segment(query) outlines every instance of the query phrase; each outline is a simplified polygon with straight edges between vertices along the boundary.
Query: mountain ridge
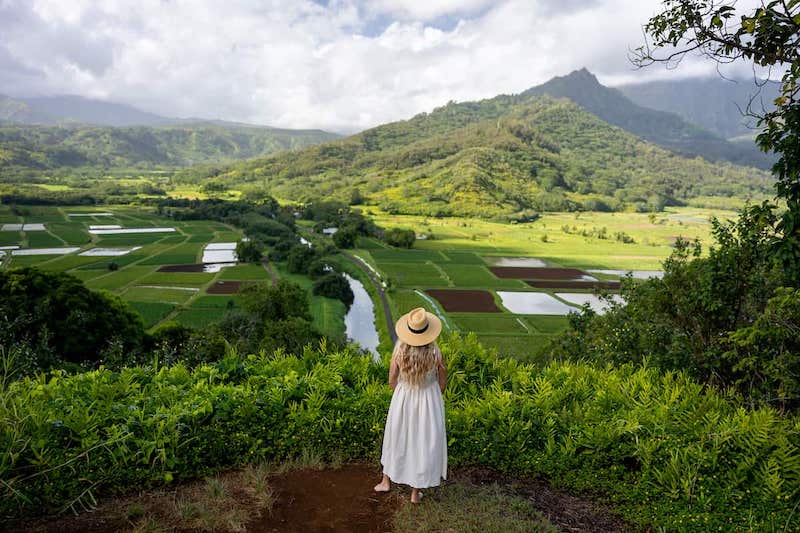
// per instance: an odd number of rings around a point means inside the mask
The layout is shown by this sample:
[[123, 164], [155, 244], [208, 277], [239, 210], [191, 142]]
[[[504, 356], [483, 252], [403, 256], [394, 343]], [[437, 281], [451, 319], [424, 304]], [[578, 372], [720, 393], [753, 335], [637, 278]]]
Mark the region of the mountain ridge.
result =
[[685, 120], [675, 113], [648, 108], [631, 101], [622, 91], [601, 85], [593, 74], [584, 68], [563, 76], [556, 77], [541, 85], [530, 88], [521, 94], [530, 96], [548, 94], [555, 97], [565, 97], [583, 107], [602, 120], [667, 149], [691, 157], [699, 156], [711, 161], [725, 160], [737, 164], [769, 169], [774, 162], [774, 158], [763, 153], [752, 143], [744, 145], [731, 143], [715, 134]]
[[770, 190], [771, 178], [766, 173], [721, 162], [712, 164], [700, 158], [686, 158], [668, 151], [605, 122], [571, 100], [529, 95], [503, 95], [477, 102], [451, 103], [407, 120], [382, 125], [339, 140], [299, 150], [229, 165], [187, 169], [173, 176], [178, 181], [201, 183], [211, 177], [242, 188], [258, 187], [279, 198], [309, 202], [323, 196], [348, 202], [353, 199], [379, 206], [389, 212], [435, 216], [472, 216], [521, 220], [538, 211], [587, 209], [602, 210], [657, 210], [666, 205], [679, 205], [689, 198], [707, 194], [762, 194]]

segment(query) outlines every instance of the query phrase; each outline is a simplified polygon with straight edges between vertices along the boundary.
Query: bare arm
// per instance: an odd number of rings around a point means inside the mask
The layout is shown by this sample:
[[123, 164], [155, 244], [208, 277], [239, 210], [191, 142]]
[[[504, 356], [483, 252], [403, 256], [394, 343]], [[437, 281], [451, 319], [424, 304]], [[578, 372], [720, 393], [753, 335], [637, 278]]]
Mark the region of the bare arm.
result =
[[394, 356], [392, 356], [390, 364], [389, 373], [388, 379], [390, 388], [394, 391], [398, 383], [399, 375], [399, 368], [396, 361]]
[[447, 382], [447, 369], [443, 357], [441, 353], [439, 353], [438, 358], [437, 367], [437, 371], [438, 383], [441, 391], [444, 392]]

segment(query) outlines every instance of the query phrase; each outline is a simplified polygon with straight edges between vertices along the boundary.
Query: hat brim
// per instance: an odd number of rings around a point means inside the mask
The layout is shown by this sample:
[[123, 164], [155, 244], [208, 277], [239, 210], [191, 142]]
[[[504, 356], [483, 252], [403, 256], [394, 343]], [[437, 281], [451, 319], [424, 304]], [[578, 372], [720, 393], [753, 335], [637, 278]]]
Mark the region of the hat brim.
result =
[[438, 337], [441, 332], [442, 328], [441, 320], [436, 315], [426, 311], [426, 315], [428, 322], [428, 326], [423, 333], [415, 333], [409, 329], [408, 322], [409, 313], [400, 317], [396, 323], [395, 330], [398, 338], [410, 346], [421, 346], [432, 343]]

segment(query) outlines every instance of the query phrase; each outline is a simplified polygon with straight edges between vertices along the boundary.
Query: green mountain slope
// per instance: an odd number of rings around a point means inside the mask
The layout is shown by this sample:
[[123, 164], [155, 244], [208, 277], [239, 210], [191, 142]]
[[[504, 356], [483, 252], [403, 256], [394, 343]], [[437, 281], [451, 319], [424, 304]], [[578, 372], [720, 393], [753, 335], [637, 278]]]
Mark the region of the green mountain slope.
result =
[[40, 126], [0, 125], [0, 171], [7, 175], [32, 170], [44, 170], [66, 167], [92, 166], [117, 167], [187, 166], [201, 163], [230, 161], [257, 157], [281, 150], [296, 149], [338, 138], [339, 135], [317, 130], [288, 130], [258, 127], [240, 127], [222, 126], [208, 123], [155, 127], [148, 127]]
[[[542, 85], [530, 89], [522, 94], [531, 95], [549, 95], [561, 98], [568, 98], [603, 120], [667, 149], [692, 157], [700, 156], [710, 161], [722, 160], [767, 169], [771, 168], [774, 158], [763, 153], [752, 142], [745, 144], [731, 143], [713, 133], [688, 122], [676, 114], [643, 107], [631, 101], [621, 91], [603, 86], [586, 68], [562, 77], [557, 77]], [[687, 92], [683, 97], [688, 100], [703, 98], [693, 92]]]
[[769, 192], [771, 177], [757, 169], [682, 157], [653, 145], [604, 122], [572, 102], [549, 97], [501, 96], [488, 100], [448, 105], [406, 121], [391, 123], [334, 142], [223, 167], [190, 168], [178, 174], [175, 178], [199, 183], [211, 176], [233, 183], [262, 188], [279, 197], [309, 202], [322, 197], [348, 200], [362, 198], [394, 212], [444, 216], [451, 215], [509, 218], [524, 218], [534, 211], [585, 208], [603, 209], [656, 209], [666, 204], [678, 204], [692, 197], [709, 194], [738, 195]]

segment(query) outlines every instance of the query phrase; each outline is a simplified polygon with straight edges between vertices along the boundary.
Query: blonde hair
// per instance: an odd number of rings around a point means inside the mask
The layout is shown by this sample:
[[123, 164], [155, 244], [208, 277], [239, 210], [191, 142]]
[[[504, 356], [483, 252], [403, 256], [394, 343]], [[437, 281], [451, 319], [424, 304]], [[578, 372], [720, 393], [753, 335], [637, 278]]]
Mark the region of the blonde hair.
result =
[[399, 339], [395, 346], [393, 354], [400, 372], [400, 374], [404, 382], [413, 387], [419, 386], [422, 381], [423, 377], [437, 365], [439, 356], [439, 350], [435, 341], [423, 346], [411, 346]]

